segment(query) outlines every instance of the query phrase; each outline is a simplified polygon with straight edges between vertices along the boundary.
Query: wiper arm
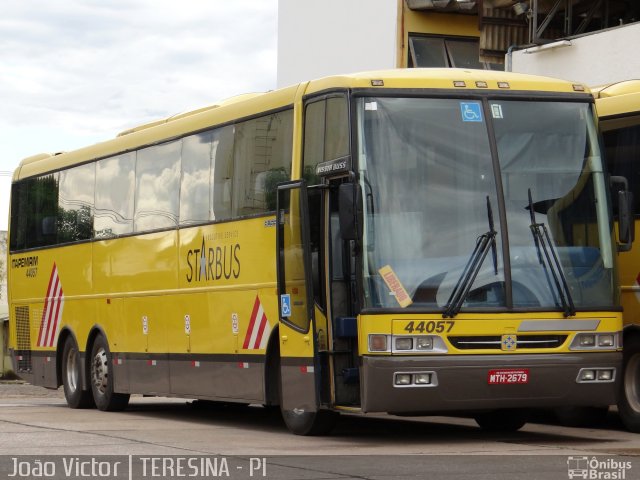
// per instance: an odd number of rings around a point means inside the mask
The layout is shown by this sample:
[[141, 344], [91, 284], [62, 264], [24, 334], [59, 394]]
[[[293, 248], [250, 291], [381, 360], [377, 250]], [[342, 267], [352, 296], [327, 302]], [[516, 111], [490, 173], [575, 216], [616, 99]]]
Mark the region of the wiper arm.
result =
[[[550, 288], [554, 296], [554, 301], [556, 301], [555, 294], [557, 291], [565, 317], [574, 316], [576, 311], [567, 281], [545, 224], [536, 222], [532, 198], [531, 189], [528, 189], [528, 198], [531, 222], [530, 227], [534, 240], [537, 251], [540, 264], [542, 265]], [[549, 269], [553, 278], [553, 284], [549, 276]], [[552, 288], [555, 284], [555, 290]]]
[[495, 274], [497, 275], [497, 257], [496, 242], [495, 238], [497, 233], [494, 228], [493, 214], [489, 197], [487, 195], [487, 212], [489, 227], [489, 231], [479, 236], [474, 249], [444, 308], [443, 314], [443, 318], [453, 318], [458, 314], [477, 276], [489, 250], [491, 248], [493, 255], [493, 262]]

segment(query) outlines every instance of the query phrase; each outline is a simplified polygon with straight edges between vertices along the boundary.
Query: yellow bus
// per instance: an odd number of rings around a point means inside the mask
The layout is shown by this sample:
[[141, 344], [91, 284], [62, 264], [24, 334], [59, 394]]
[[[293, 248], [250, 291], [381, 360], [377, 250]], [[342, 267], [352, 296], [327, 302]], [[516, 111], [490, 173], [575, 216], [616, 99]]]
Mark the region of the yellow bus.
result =
[[629, 243], [621, 221], [619, 240], [614, 237], [609, 180], [604, 172], [591, 95], [580, 85], [546, 78], [480, 70], [409, 69], [328, 77], [272, 92], [238, 97], [204, 109], [134, 128], [109, 141], [75, 151], [24, 159], [13, 176], [9, 242], [10, 344], [15, 371], [29, 382], [51, 388], [62, 386], [70, 408], [124, 409], [131, 394], [165, 395], [216, 401], [280, 406], [286, 426], [297, 435], [327, 433], [340, 412], [382, 412], [417, 415], [452, 412], [470, 414], [486, 430], [515, 430], [525, 424], [528, 407], [601, 406], [615, 403], [620, 382], [622, 321], [615, 250], [618, 242]]
[[[640, 80], [630, 80], [599, 88], [596, 92], [596, 103], [600, 129], [602, 131], [608, 166], [611, 175], [627, 178], [634, 200], [635, 224], [632, 228], [632, 233], [639, 234], [640, 223], [637, 216], [640, 212], [640, 169], [638, 165], [640, 158]], [[618, 409], [624, 425], [631, 431], [640, 432], [640, 251], [637, 248], [619, 252], [620, 278], [624, 311], [624, 387], [618, 403]]]

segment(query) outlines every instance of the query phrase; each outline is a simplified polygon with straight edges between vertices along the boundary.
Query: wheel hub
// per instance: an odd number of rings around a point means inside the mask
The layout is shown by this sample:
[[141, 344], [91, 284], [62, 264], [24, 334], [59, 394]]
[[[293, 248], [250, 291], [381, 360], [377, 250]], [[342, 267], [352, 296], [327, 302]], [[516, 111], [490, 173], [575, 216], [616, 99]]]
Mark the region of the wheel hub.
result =
[[105, 394], [108, 383], [108, 364], [106, 352], [102, 347], [96, 353], [93, 359], [91, 371], [93, 383], [97, 391], [101, 394]]

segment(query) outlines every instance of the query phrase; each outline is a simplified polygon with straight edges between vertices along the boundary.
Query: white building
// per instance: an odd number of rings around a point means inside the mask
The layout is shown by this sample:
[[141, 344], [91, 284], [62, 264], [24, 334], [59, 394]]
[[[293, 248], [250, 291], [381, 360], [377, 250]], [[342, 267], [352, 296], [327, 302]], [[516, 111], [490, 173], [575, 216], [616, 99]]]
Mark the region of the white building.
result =
[[617, 27], [543, 45], [514, 51], [511, 60], [511, 69], [515, 72], [552, 76], [583, 83], [592, 86], [608, 84], [630, 79], [640, 79], [640, 56], [637, 49], [640, 44], [640, 22]]
[[605, 84], [632, 78], [640, 78], [640, 56], [636, 51], [640, 41], [640, 0], [476, 0], [323, 0], [279, 0], [278, 51], [278, 87], [323, 76], [367, 70], [420, 66], [431, 67], [498, 68], [520, 72], [559, 77], [591, 85]]

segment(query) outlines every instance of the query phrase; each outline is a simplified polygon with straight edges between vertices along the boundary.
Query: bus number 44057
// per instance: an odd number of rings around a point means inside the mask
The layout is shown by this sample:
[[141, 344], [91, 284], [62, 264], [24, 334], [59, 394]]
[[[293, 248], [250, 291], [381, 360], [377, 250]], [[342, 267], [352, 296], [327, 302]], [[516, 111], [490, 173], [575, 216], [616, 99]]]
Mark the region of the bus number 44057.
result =
[[404, 330], [410, 333], [450, 333], [454, 326], [455, 321], [449, 320], [442, 320], [440, 321], [411, 321], [405, 326]]

